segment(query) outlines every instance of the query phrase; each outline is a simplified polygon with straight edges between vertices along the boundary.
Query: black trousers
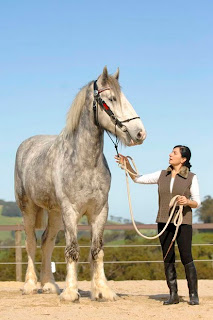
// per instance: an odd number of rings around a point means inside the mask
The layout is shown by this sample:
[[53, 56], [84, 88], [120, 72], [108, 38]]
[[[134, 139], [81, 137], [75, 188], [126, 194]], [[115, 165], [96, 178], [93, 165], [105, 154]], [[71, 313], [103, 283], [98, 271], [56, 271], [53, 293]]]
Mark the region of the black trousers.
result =
[[[192, 225], [182, 224], [179, 228], [179, 229], [176, 240], [177, 242], [182, 264], [185, 265], [193, 261], [191, 249], [192, 239]], [[176, 228], [173, 223], [170, 223], [164, 233], [160, 236], [160, 240], [161, 246], [162, 247], [163, 257], [165, 257], [168, 249], [170, 245], [175, 232]], [[167, 263], [174, 263], [175, 261], [175, 255], [174, 244], [173, 244], [164, 262]], [[158, 223], [158, 234], [164, 228], [165, 224], [166, 223]]]

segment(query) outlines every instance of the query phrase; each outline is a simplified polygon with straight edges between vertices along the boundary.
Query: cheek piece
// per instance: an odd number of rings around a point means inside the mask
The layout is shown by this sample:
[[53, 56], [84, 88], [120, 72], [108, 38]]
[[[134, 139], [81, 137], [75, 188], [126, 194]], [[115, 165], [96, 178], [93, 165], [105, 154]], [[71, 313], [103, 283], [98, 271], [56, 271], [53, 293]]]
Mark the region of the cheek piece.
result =
[[108, 132], [107, 133], [114, 144], [117, 154], [118, 156], [118, 139], [116, 133], [116, 126], [118, 126], [122, 131], [127, 133], [130, 137], [131, 139], [131, 136], [128, 131], [125, 125], [123, 125], [123, 123], [128, 122], [132, 121], [130, 120], [140, 119], [140, 117], [135, 117], [121, 121], [116, 117], [111, 109], [106, 103], [100, 96], [100, 93], [107, 90], [110, 90], [109, 86], [108, 88], [106, 88], [98, 89], [97, 82], [97, 80], [95, 80], [94, 83], [94, 95], [93, 108], [94, 118], [94, 122], [96, 126], [100, 126], [98, 119], [98, 106], [99, 106], [107, 113], [111, 120], [115, 125], [115, 129], [116, 143], [113, 141]]

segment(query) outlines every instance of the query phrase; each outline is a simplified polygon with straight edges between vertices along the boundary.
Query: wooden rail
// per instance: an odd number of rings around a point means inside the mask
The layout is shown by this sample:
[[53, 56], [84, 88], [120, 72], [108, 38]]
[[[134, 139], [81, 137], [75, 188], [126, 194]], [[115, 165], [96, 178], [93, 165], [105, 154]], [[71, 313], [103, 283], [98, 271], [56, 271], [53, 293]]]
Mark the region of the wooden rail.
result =
[[[106, 224], [105, 226], [105, 230], [134, 230], [134, 226], [131, 224]], [[22, 225], [0, 225], [0, 231], [22, 231], [24, 230], [24, 226]], [[193, 229], [198, 230], [204, 230], [213, 229], [213, 223], [195, 223], [197, 224], [193, 224]], [[157, 224], [137, 224], [138, 229], [157, 229]], [[90, 226], [88, 225], [78, 225], [78, 230], [90, 230]]]

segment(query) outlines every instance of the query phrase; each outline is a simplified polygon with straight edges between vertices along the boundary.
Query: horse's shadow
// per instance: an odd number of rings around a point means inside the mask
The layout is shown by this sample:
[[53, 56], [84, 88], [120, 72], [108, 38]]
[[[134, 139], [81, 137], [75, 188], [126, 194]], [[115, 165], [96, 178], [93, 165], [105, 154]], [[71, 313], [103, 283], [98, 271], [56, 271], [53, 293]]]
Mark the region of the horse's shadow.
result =
[[[86, 298], [91, 298], [91, 291], [86, 291], [79, 289], [78, 291], [81, 297]], [[116, 293], [117, 296], [121, 298], [124, 297], [129, 296], [129, 294], [126, 294]]]
[[91, 296], [91, 292], [90, 291], [86, 291], [79, 289], [78, 291], [80, 295], [80, 297], [85, 298], [90, 298]]
[[[130, 294], [116, 293], [119, 298], [130, 297], [132, 297], [137, 296], [137, 297], [141, 296], [148, 297], [148, 299], [150, 299], [162, 302], [166, 301], [169, 297], [169, 295], [167, 294], [160, 294], [152, 295], [134, 294]], [[81, 298], [91, 298], [91, 291], [87, 291], [79, 289], [78, 291]], [[184, 302], [187, 303], [187, 301], [181, 296], [179, 296], [180, 300], [180, 302]], [[42, 289], [38, 289], [38, 293], [40, 294], [44, 293], [42, 291]], [[63, 289], [60, 289], [60, 293], [64, 292], [63, 291]]]
[[[89, 298], [90, 298], [91, 294], [91, 292], [90, 291], [86, 291], [79, 289], [78, 288], [78, 292], [80, 296], [80, 297]], [[63, 291], [63, 289], [60, 289], [60, 293], [64, 292]]]
[[[167, 300], [169, 297], [169, 295], [167, 294], [148, 295], [138, 294], [140, 295], [119, 293], [116, 292], [116, 293], [119, 298], [130, 297], [136, 296], [139, 297], [139, 296], [148, 297], [148, 299], [150, 299], [163, 302]], [[86, 291], [79, 289], [78, 291], [81, 297], [85, 298], [89, 298], [91, 297], [91, 293], [90, 291]], [[184, 300], [182, 296], [179, 296], [180, 300], [180, 302], [186, 302], [188, 301]], [[62, 292], [63, 290], [61, 289], [60, 291]]]
[[[87, 298], [91, 298], [91, 291], [87, 291], [79, 289], [78, 288], [78, 292], [80, 296], [80, 297]], [[127, 294], [115, 293], [120, 297], [129, 296], [129, 294]], [[42, 288], [41, 288], [37, 290], [38, 295], [39, 294], [43, 294], [43, 292]], [[59, 293], [60, 295], [63, 291], [63, 289], [60, 289], [60, 293]], [[20, 291], [23, 291], [23, 289], [20, 289]]]

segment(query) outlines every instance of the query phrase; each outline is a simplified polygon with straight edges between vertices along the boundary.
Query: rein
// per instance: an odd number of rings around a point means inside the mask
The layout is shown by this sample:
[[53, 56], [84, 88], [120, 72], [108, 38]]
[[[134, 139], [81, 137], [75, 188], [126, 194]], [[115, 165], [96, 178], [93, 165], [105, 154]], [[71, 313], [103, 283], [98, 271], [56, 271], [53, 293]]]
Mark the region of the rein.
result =
[[113, 143], [115, 147], [118, 156], [118, 139], [116, 133], [116, 126], [117, 126], [124, 132], [128, 133], [130, 137], [131, 139], [131, 137], [125, 125], [122, 124], [136, 119], [140, 119], [141, 118], [137, 116], [137, 117], [130, 118], [123, 121], [120, 121], [115, 115], [111, 109], [104, 100], [100, 97], [100, 93], [101, 93], [107, 90], [110, 90], [110, 87], [109, 87], [98, 89], [97, 82], [97, 80], [95, 80], [94, 83], [94, 95], [93, 108], [94, 118], [94, 122], [96, 126], [100, 126], [98, 119], [98, 105], [107, 113], [111, 120], [115, 125], [115, 130], [116, 142], [114, 142], [110, 135], [108, 131], [106, 131], [108, 135]]
[[148, 237], [141, 233], [138, 229], [135, 223], [133, 213], [130, 194], [130, 190], [128, 176], [128, 172], [132, 175], [136, 176], [138, 175], [138, 171], [134, 161], [130, 156], [125, 157], [128, 158], [132, 161], [133, 166], [136, 172], [137, 173], [134, 173], [127, 169], [126, 165], [126, 161], [124, 157], [124, 165], [120, 165], [121, 168], [125, 170], [126, 180], [128, 198], [129, 206], [130, 213], [132, 222], [136, 232], [142, 237], [150, 240], [155, 239], [159, 237], [163, 234], [171, 220], [174, 214], [176, 207], [179, 206], [179, 210], [175, 213], [174, 224], [176, 227], [175, 233], [169, 247], [165, 256], [164, 259], [165, 260], [172, 246], [176, 239], [179, 228], [182, 223], [183, 219], [183, 205], [178, 205], [178, 199], [179, 195], [174, 196], [171, 200], [169, 206], [172, 209], [166, 224], [161, 232], [154, 236]]

